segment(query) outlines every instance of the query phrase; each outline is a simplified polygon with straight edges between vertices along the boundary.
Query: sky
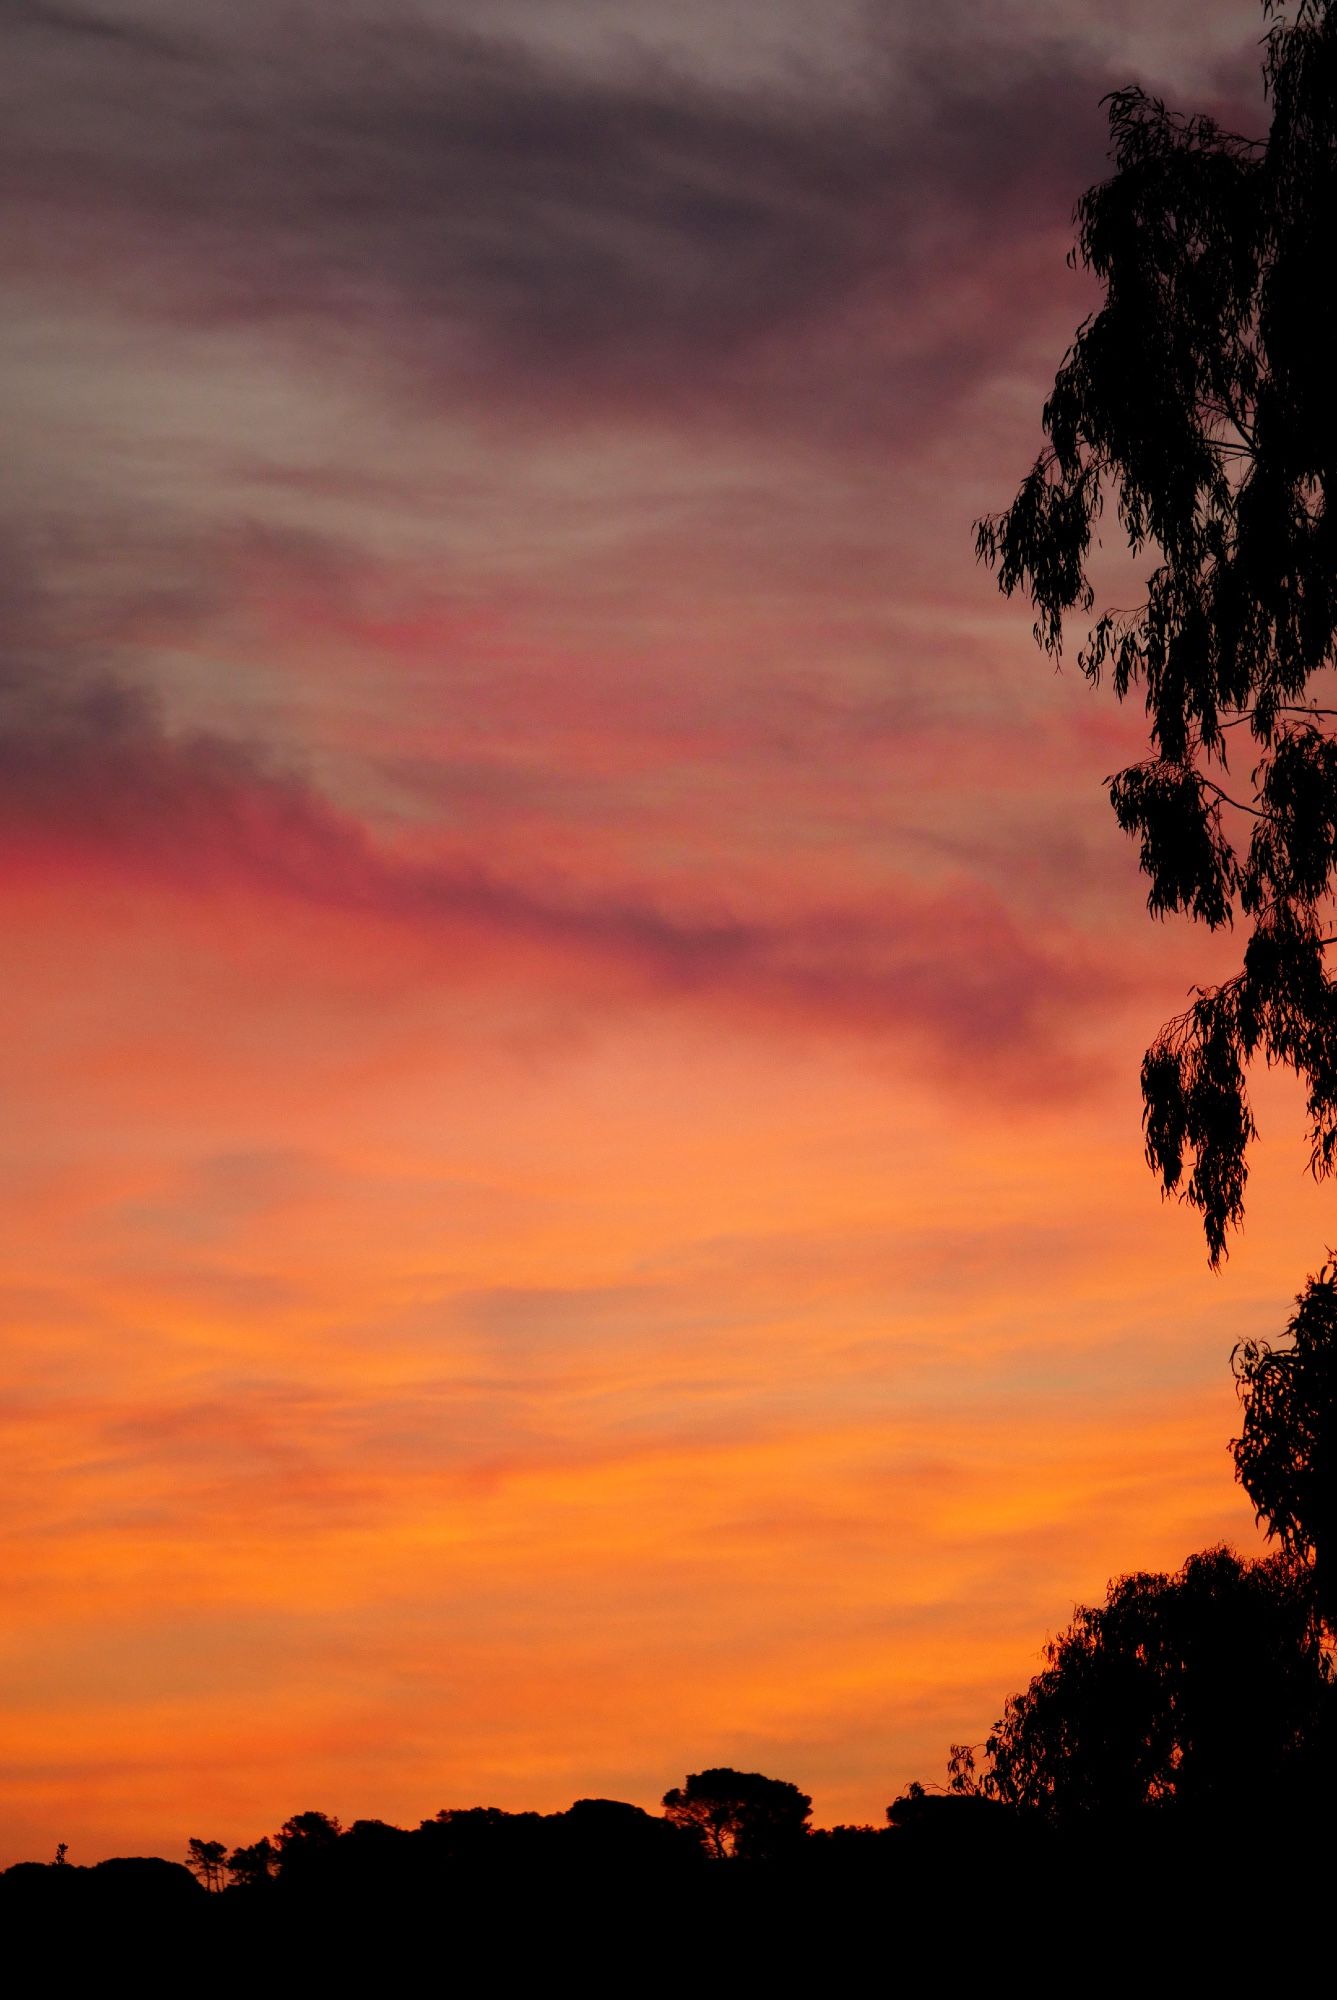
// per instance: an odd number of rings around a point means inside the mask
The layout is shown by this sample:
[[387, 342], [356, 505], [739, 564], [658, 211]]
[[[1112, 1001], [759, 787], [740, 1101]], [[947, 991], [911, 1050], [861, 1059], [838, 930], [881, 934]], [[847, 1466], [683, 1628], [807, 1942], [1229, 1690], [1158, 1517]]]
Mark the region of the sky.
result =
[[1065, 263], [1075, 196], [1106, 171], [1103, 92], [1131, 81], [1261, 131], [1255, 0], [941, 1], [286, 0], [1, 0], [0, 143], [7, 187], [6, 476], [0, 499], [0, 902], [9, 963], [0, 993], [1, 1863], [249, 1841], [305, 1808], [411, 1824], [447, 1805], [562, 1808], [581, 1795], [656, 1803], [687, 1771], [728, 1763], [798, 1782], [820, 1823], [875, 1822], [909, 1779], [940, 1780], [949, 1742], [979, 1741], [1078, 1602], [1217, 1540], [1260, 1546], [1230, 1465], [1233, 1343], [1275, 1333], [1328, 1240], [1292, 1094], [1268, 1079], [1246, 1232], [1214, 1276], [1193, 1217], [1162, 1202], [1141, 1158], [1137, 1066], [1148, 1039], [1230, 947], [1153, 921], [1101, 780], [1140, 753], [1143, 719], [1047, 661], [972, 557], [972, 519], [1006, 503], [1037, 448], [1044, 390], [1093, 292]]

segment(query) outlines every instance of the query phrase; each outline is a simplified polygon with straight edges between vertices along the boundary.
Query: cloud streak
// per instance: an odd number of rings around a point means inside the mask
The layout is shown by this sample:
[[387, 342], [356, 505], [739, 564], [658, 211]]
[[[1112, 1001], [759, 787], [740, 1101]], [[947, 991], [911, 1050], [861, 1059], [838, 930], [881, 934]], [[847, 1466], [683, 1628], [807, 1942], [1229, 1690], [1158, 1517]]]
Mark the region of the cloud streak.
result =
[[[900, 428], [997, 363], [1035, 305], [1020, 239], [1064, 228], [1073, 190], [1101, 170], [1100, 79], [1077, 44], [892, 56], [871, 44], [859, 94], [729, 91], [650, 62], [615, 75], [453, 26], [448, 17], [392, 13], [377, 23], [336, 14], [330, 33], [306, 37], [290, 16], [232, 12], [226, 45], [197, 34], [177, 42], [107, 16], [93, 29], [45, 8], [29, 11], [29, 65], [4, 120], [16, 216], [34, 267], [121, 298], [130, 309], [191, 324], [323, 330], [322, 350], [356, 327], [361, 360], [379, 342], [386, 388], [399, 370], [408, 394], [475, 392], [502, 404], [537, 401], [559, 421], [613, 411], [798, 427]], [[817, 357], [824, 390], [811, 394]]]
[[20, 683], [0, 711], [0, 837], [13, 869], [80, 873], [198, 895], [239, 891], [266, 901], [291, 899], [359, 921], [402, 925], [422, 934], [447, 957], [469, 947], [486, 955], [490, 941], [522, 947], [537, 958], [586, 968], [585, 976], [670, 1001], [690, 1001], [872, 1033], [913, 1032], [951, 1063], [1032, 1052], [1051, 1039], [1057, 1018], [1106, 983], [1108, 971], [1078, 969], [1069, 940], [1028, 938], [995, 895], [965, 881], [941, 894], [924, 894], [908, 884], [869, 909], [804, 908], [782, 922], [664, 907], [642, 888], [506, 879], [471, 857], [427, 862], [395, 855], [298, 779], [271, 770], [244, 745], [203, 734], [175, 737], [163, 728], [147, 699], [109, 678], [56, 689]]
[[[910, 1039], [969, 1087], [1014, 1093], [1040, 1064], [1075, 1086], [1070, 1026], [1127, 992], [1127, 979], [1060, 920], [1038, 929], [965, 865], [950, 864], [931, 885], [890, 867], [856, 891], [796, 875], [785, 893], [761, 896], [709, 869], [639, 871], [621, 855], [616, 824], [573, 865], [528, 843], [503, 866], [487, 850], [495, 819], [454, 832], [374, 825], [252, 739], [168, 721], [161, 700], [128, 674], [144, 657], [146, 631], [168, 648], [205, 642], [229, 585], [226, 571], [209, 576], [208, 550], [168, 541], [159, 547], [177, 592], [152, 584], [135, 547], [104, 530], [96, 560], [55, 561], [21, 539], [11, 539], [5, 592], [11, 651], [0, 667], [0, 841], [15, 879], [118, 882], [143, 893], [240, 900], [258, 915], [293, 905], [331, 916], [349, 933], [397, 934], [444, 983], [546, 986], [603, 1006], [630, 999], [824, 1031]], [[340, 551], [311, 544], [260, 544], [272, 589], [285, 574], [338, 604]], [[633, 762], [681, 751], [683, 720], [669, 711], [641, 745], [634, 702], [618, 726], [605, 704], [592, 717], [591, 752], [617, 762], [619, 725], [632, 729]], [[747, 736], [735, 719], [714, 755], [747, 755]], [[561, 724], [561, 704], [548, 706], [539, 736]], [[753, 747], [766, 735], [764, 700]]]

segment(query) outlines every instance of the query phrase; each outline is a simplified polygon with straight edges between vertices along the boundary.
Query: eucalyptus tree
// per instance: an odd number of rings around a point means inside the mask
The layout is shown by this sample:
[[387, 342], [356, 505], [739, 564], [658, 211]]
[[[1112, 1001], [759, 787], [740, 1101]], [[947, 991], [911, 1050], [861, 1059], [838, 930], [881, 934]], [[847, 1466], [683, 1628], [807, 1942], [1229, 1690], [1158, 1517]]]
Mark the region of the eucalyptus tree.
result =
[[[1109, 97], [1114, 173], [1078, 201], [1074, 257], [1103, 287], [1103, 302], [1078, 330], [1043, 410], [1045, 445], [1008, 511], [977, 523], [977, 548], [1004, 590], [1031, 596], [1038, 643], [1057, 656], [1073, 616], [1087, 629], [1076, 656], [1088, 680], [1145, 703], [1150, 754], [1108, 780], [1117, 823], [1137, 841], [1153, 915], [1181, 914], [1215, 931], [1243, 930], [1237, 971], [1192, 993], [1190, 1006], [1157, 1033], [1142, 1064], [1146, 1155], [1164, 1188], [1199, 1210], [1213, 1267], [1243, 1219], [1250, 1143], [1257, 1136], [1247, 1077], [1255, 1060], [1294, 1070], [1306, 1090], [1311, 1171], [1324, 1178], [1337, 1166], [1337, 902], [1337, 692], [1331, 679], [1337, 631], [1337, 0], [1301, 0], [1289, 17], [1265, 0], [1263, 87], [1272, 118], [1265, 138], [1240, 137], [1205, 116], [1182, 116], [1137, 87]], [[1286, 1442], [1263, 1436], [1299, 1405], [1274, 1391], [1289, 1375], [1261, 1349], [1236, 1357], [1246, 1413], [1236, 1464], [1261, 1516], [1295, 1549], [1311, 1556], [1321, 1527], [1308, 1482], [1285, 1488]], [[1091, 546], [1109, 510], [1141, 573], [1141, 602], [1129, 610], [1096, 606]]]
[[1286, 1553], [1251, 1563], [1220, 1546], [1193, 1556], [1174, 1574], [1136, 1573], [1112, 1581], [1104, 1605], [1076, 1607], [1071, 1625], [1045, 1646], [1046, 1665], [1023, 1692], [1010, 1697], [986, 1744], [979, 1769], [972, 1750], [957, 1745], [949, 1769], [952, 1789], [1062, 1818], [1090, 1814], [1115, 1815], [1174, 1805], [1201, 1814], [1260, 1814], [1321, 1806], [1329, 1795], [1337, 1730], [1337, 1683], [1314, 1621], [1308, 1578]]

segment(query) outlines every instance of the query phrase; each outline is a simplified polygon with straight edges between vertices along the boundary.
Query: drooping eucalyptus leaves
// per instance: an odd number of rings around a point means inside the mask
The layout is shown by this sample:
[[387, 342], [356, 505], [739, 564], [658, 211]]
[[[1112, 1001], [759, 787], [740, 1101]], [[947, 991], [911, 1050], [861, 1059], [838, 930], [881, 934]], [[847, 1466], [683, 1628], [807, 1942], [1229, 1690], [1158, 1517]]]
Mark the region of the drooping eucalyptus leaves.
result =
[[1104, 305], [1080, 327], [1042, 412], [1048, 443], [1007, 512], [977, 524], [977, 548], [1007, 594], [1023, 587], [1035, 604], [1037, 641], [1057, 655], [1069, 614], [1095, 611], [1088, 565], [1095, 526], [1109, 500], [1133, 555], [1147, 562], [1143, 603], [1096, 616], [1078, 656], [1084, 674], [1122, 698], [1140, 690], [1149, 716], [1150, 757], [1109, 780], [1118, 823], [1138, 841], [1153, 914], [1182, 913], [1215, 929], [1248, 922], [1240, 972], [1196, 997], [1155, 1039], [1142, 1067], [1147, 1155], [1164, 1186], [1200, 1210], [1214, 1266], [1242, 1215], [1253, 1121], [1246, 1076], [1251, 1058], [1293, 1067], [1306, 1086], [1315, 1173], [1337, 1166], [1337, 998], [1329, 957], [1337, 940], [1337, 684], [1324, 686], [1337, 649], [1337, 0], [1304, 0], [1289, 19], [1269, 4], [1263, 78], [1273, 117], [1266, 140], [1241, 139], [1203, 117], [1182, 118], [1137, 88], [1109, 99], [1115, 172], [1078, 202], [1075, 258], [1104, 285]]
[[1300, 1293], [1282, 1346], [1255, 1339], [1239, 1343], [1232, 1358], [1244, 1412], [1241, 1435], [1231, 1443], [1237, 1472], [1260, 1515], [1287, 1551], [1307, 1562], [1312, 1569], [1317, 1606], [1331, 1629], [1337, 1632], [1337, 1263], [1331, 1257]]

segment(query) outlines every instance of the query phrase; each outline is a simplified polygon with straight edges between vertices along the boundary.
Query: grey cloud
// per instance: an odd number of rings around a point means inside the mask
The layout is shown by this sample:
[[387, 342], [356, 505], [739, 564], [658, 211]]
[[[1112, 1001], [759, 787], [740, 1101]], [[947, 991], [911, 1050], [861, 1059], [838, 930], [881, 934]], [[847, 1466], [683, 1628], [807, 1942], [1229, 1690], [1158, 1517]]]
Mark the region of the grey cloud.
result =
[[[248, 15], [226, 45], [130, 53], [81, 31], [39, 36], [5, 117], [8, 168], [34, 260], [82, 284], [90, 267], [123, 304], [192, 324], [320, 325], [351, 342], [358, 361], [412, 387], [540, 400], [569, 416], [614, 405], [707, 409], [803, 426], [851, 421], [892, 429], [988, 367], [1030, 306], [995, 267], [947, 328], [933, 311], [943, 283], [973, 270], [1002, 243], [1056, 227], [1103, 160], [1102, 78], [1078, 50], [1054, 42], [1008, 58], [964, 41], [935, 65], [851, 48], [882, 80], [859, 100], [720, 90], [647, 63], [633, 75], [605, 76], [421, 17], [331, 15], [328, 34], [301, 36], [298, 16], [282, 8], [259, 37]], [[851, 337], [842, 323], [863, 311], [902, 330], [889, 349], [871, 329]]]
[[61, 5], [58, 0], [0, 0], [0, 20], [15, 34], [44, 36], [59, 41], [100, 43], [109, 48], [160, 57], [179, 57], [187, 53], [188, 45], [139, 19]]

